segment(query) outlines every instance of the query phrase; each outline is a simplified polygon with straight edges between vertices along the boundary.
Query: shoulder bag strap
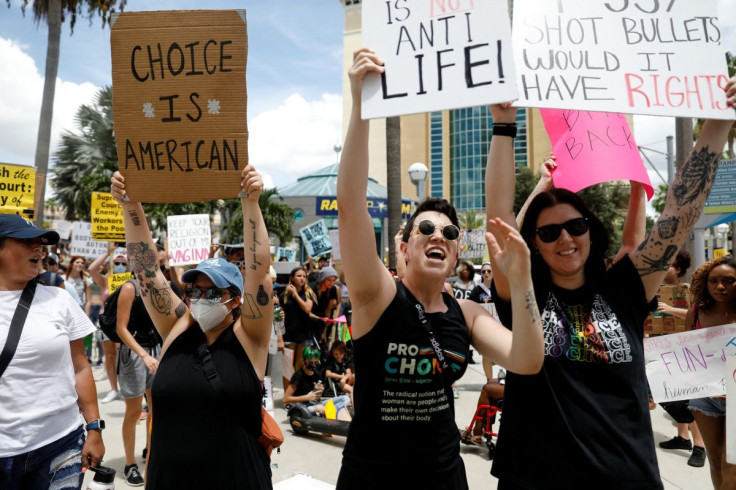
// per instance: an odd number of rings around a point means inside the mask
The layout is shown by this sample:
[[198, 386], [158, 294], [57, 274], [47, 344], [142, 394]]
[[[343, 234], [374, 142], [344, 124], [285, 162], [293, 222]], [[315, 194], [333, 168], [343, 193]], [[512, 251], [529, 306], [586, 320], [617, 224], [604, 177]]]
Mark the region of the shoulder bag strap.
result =
[[432, 346], [443, 371], [444, 372], [448, 366], [447, 360], [446, 360], [440, 344], [435, 335], [430, 320], [425, 315], [424, 308], [416, 299], [413, 295], [403, 283], [399, 283], [409, 301], [413, 303], [416, 310], [419, 321], [422, 326], [426, 331], [429, 337]]
[[23, 290], [18, 304], [11, 321], [8, 337], [6, 343], [0, 356], [0, 378], [15, 354], [18, 343], [36, 290], [37, 279], [30, 280]]

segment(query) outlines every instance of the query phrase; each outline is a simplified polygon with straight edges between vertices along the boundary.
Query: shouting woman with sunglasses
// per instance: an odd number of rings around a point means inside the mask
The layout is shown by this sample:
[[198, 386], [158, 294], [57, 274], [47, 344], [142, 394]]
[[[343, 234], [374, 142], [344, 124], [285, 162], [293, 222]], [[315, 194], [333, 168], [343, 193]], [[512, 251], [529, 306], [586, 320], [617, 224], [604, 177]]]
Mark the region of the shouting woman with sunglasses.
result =
[[[405, 227], [401, 253], [407, 265], [403, 281], [396, 283], [376, 253], [374, 227], [366, 205], [369, 161], [368, 148], [369, 122], [361, 119], [361, 88], [364, 75], [383, 73], [382, 63], [372, 50], [362, 49], [355, 53], [353, 66], [349, 69], [353, 106], [339, 171], [337, 194], [343, 265], [353, 308], [352, 328], [356, 379], [354, 390], [355, 412], [343, 455], [342, 469], [337, 484], [338, 489], [370, 489], [384, 487], [389, 473], [392, 488], [467, 489], [468, 485], [459, 449], [459, 435], [454, 416], [454, 402], [451, 386], [466, 370], [471, 342], [482, 355], [522, 373], [534, 374], [541, 367], [543, 348], [540, 320], [532, 292], [528, 249], [517, 232], [499, 220], [491, 220], [488, 225], [503, 237], [499, 241], [488, 235], [490, 251], [496, 258], [497, 267], [513, 277], [513, 302], [515, 317], [513, 334], [497, 322], [479, 305], [468, 300], [458, 300], [443, 291], [445, 279], [457, 263], [459, 230], [455, 209], [445, 199], [429, 199], [420, 204]], [[399, 435], [401, 443], [387, 443], [386, 434]]]
[[238, 267], [222, 259], [207, 259], [181, 277], [186, 284], [186, 304], [172, 291], [159, 267], [155, 249], [141, 204], [126, 201], [124, 178], [117, 171], [112, 180], [112, 195], [124, 210], [128, 256], [141, 286], [141, 294], [147, 310], [163, 340], [159, 366], [152, 388], [152, 399], [156, 407], [156, 419], [152, 429], [146, 489], [197, 488], [272, 489], [268, 456], [258, 442], [261, 432], [261, 382], [265, 373], [273, 314], [268, 236], [258, 202], [263, 186], [262, 178], [251, 165], [243, 169], [241, 186], [247, 197], [241, 198], [244, 226], [246, 274], [245, 281]]
[[[492, 474], [499, 478], [499, 489], [626, 488], [630, 490], [662, 488], [656, 458], [649, 412], [643, 352], [643, 323], [652, 300], [677, 251], [703, 210], [732, 121], [706, 120], [698, 141], [671, 186], [663, 213], [641, 245], [607, 268], [606, 254], [610, 239], [603, 225], [577, 194], [559, 188], [538, 194], [529, 205], [519, 231], [532, 251], [532, 274], [537, 302], [541, 309], [545, 341], [545, 363], [540, 373], [529, 377], [508, 366], [503, 416]], [[494, 124], [486, 176], [487, 214], [513, 225], [515, 109], [508, 104], [491, 106]], [[513, 316], [508, 305], [515, 280], [494, 265], [494, 297], [501, 321], [506, 325]], [[736, 107], [736, 84], [732, 78], [726, 86], [729, 107]]]

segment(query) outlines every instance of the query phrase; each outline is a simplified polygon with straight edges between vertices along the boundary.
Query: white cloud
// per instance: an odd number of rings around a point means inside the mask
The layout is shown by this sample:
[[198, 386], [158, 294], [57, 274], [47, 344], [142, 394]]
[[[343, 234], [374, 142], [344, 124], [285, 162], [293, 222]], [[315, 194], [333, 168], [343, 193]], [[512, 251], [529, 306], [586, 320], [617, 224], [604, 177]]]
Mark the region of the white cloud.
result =
[[263, 173], [266, 185], [271, 182], [277, 186], [282, 186], [291, 182], [297, 177], [335, 162], [335, 155], [333, 147], [341, 136], [342, 98], [339, 94], [323, 94], [319, 100], [306, 101], [299, 93], [288, 96], [277, 108], [262, 113], [252, 118], [249, 124], [249, 161]]
[[[40, 113], [44, 78], [32, 58], [27, 54], [22, 46], [14, 41], [0, 37], [0, 66], [13, 68], [0, 70], [0, 162], [34, 165], [36, 142]], [[75, 113], [80, 105], [91, 103], [94, 95], [99, 88], [90, 83], [77, 84], [57, 79], [55, 93], [50, 154], [55, 152], [63, 129], [76, 130], [74, 122]]]

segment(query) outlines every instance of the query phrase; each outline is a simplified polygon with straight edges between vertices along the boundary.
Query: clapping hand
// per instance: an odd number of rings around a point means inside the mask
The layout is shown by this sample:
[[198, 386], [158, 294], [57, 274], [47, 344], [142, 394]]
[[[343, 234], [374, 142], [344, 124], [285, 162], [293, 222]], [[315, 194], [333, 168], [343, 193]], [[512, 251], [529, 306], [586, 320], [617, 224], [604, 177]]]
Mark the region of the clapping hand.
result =
[[[508, 277], [510, 282], [512, 282], [517, 279], [522, 280], [528, 277], [531, 270], [529, 249], [518, 231], [499, 218], [489, 219], [487, 229], [486, 238], [489, 249], [489, 253], [494, 260], [497, 267]], [[501, 237], [501, 242], [497, 240], [494, 234]]]

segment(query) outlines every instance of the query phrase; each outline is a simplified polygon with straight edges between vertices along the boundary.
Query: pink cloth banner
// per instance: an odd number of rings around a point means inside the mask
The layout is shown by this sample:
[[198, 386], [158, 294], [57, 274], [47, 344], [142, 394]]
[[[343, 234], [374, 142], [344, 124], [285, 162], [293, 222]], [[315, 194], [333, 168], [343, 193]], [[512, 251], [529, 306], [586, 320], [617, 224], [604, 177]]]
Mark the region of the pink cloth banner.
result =
[[556, 157], [557, 169], [552, 173], [555, 187], [567, 189], [574, 192], [598, 183], [619, 180], [629, 180], [640, 182], [645, 187], [648, 200], [653, 196], [653, 189], [633, 135], [625, 115], [616, 113], [594, 112], [573, 110], [539, 109], [552, 144], [553, 153]]

